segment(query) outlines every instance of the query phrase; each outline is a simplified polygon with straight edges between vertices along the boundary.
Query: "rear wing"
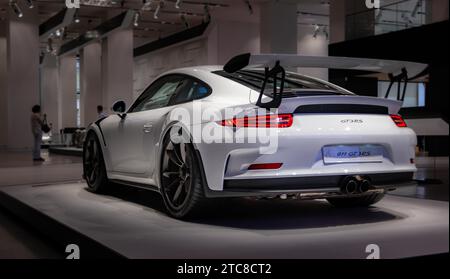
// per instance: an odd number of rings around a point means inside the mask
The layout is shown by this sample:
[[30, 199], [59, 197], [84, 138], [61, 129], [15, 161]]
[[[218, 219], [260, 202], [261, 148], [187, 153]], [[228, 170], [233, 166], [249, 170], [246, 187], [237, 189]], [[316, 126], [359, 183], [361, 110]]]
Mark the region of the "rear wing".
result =
[[[233, 57], [224, 65], [224, 70], [230, 74], [245, 68], [265, 68], [265, 79], [258, 100], [257, 105], [263, 108], [278, 108], [280, 104], [284, 88], [285, 72], [284, 67], [321, 68], [355, 70], [375, 72], [388, 74], [391, 82], [386, 93], [386, 99], [388, 96], [393, 84], [398, 81], [398, 99], [403, 100], [406, 92], [406, 84], [409, 80], [414, 79], [426, 73], [427, 65], [420, 63], [405, 61], [386, 60], [346, 57], [307, 56], [288, 54], [264, 54], [254, 55], [247, 53]], [[280, 83], [280, 87], [274, 86], [273, 98], [271, 102], [262, 103], [261, 101], [266, 84], [269, 79], [273, 79], [274, 85], [279, 79]], [[400, 94], [402, 80], [404, 83], [403, 94]]]

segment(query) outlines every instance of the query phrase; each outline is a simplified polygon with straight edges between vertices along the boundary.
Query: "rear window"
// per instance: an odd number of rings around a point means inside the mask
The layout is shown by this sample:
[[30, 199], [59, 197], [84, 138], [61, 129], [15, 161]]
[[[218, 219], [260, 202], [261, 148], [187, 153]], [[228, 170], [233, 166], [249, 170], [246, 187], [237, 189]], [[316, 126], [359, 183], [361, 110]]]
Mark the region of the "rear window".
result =
[[[285, 94], [298, 96], [296, 95], [352, 95], [351, 93], [344, 91], [337, 87], [297, 74], [287, 72], [284, 85], [284, 90]], [[228, 73], [224, 71], [218, 71], [212, 72], [216, 74], [234, 81], [246, 86], [256, 91], [260, 91], [263, 85], [264, 79], [264, 71], [260, 70], [243, 70], [233, 73]], [[269, 79], [265, 88], [265, 95], [270, 95], [273, 91], [274, 83], [274, 79]], [[281, 82], [278, 78], [276, 86], [279, 88]]]

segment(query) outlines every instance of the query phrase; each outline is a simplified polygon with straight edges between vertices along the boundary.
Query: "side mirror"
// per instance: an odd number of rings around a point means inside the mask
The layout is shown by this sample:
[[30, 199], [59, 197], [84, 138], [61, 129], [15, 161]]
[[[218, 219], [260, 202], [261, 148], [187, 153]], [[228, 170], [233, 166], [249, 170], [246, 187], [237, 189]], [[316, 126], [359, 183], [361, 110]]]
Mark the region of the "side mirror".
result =
[[124, 101], [120, 100], [114, 103], [112, 107], [112, 111], [119, 114], [125, 113], [126, 109], [126, 103]]

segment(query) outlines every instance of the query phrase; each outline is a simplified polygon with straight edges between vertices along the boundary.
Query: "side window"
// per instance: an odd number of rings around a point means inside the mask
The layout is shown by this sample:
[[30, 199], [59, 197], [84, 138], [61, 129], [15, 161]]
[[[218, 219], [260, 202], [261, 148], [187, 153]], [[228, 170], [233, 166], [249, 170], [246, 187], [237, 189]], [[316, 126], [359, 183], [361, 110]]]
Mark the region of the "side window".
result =
[[144, 111], [148, 110], [155, 109], [167, 106], [174, 95], [179, 89], [183, 87], [184, 81], [185, 80], [182, 76], [174, 75], [163, 77], [153, 83], [136, 101], [131, 108], [129, 112], [135, 112]]
[[172, 104], [178, 104], [188, 102], [193, 100], [202, 98], [208, 96], [211, 92], [210, 88], [205, 84], [195, 79], [187, 77], [183, 86], [177, 93], [177, 94], [171, 103]]

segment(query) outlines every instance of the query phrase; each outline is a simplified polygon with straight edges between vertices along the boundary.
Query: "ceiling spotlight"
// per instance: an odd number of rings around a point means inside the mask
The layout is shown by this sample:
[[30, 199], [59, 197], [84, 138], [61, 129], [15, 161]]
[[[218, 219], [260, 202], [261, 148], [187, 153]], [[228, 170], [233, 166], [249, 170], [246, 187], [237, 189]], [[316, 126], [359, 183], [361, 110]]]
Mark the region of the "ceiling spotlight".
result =
[[327, 40], [329, 37], [329, 33], [327, 29], [327, 26], [323, 26], [323, 32]]
[[158, 4], [158, 5], [155, 10], [154, 15], [154, 19], [158, 19], [159, 18], [159, 14], [160, 10], [164, 7], [164, 1], [161, 0]]
[[182, 22], [185, 26], [186, 30], [187, 29], [190, 27], [189, 23], [186, 18], [184, 14], [182, 14], [181, 13], [180, 18]]
[[183, 0], [176, 0], [175, 7], [176, 9], [180, 9], [180, 5], [182, 1]]
[[378, 9], [377, 12], [376, 16], [375, 17], [375, 23], [379, 23], [383, 15], [382, 9]]
[[418, 0], [411, 13], [411, 16], [414, 17], [416, 16], [419, 10], [422, 6], [422, 0]]
[[246, 4], [250, 14], [253, 14], [253, 8], [249, 0], [244, 0], [245, 4]]
[[53, 48], [53, 42], [52, 38], [49, 37], [47, 43], [47, 47], [46, 49], [48, 53], [52, 53], [54, 49]]
[[77, 9], [74, 16], [74, 21], [75, 23], [79, 23], [80, 21], [79, 14], [79, 10]]
[[317, 38], [318, 35], [320, 30], [320, 26], [316, 24], [314, 27], [314, 31], [313, 38]]
[[133, 20], [133, 24], [135, 27], [139, 26], [140, 13], [139, 12], [135, 12]]
[[67, 39], [67, 32], [66, 31], [67, 27], [63, 27], [61, 33], [61, 39], [63, 40]]
[[55, 31], [55, 35], [58, 37], [62, 36], [61, 35], [61, 31], [62, 30], [58, 29]]
[[10, 7], [12, 8], [14, 12], [19, 18], [23, 17], [23, 14], [21, 9], [17, 3], [17, 1], [15, 0], [10, 0], [9, 3]]
[[31, 9], [35, 7], [34, 6], [33, 0], [26, 0], [28, 7], [29, 8]]
[[205, 21], [206, 22], [210, 22], [211, 18], [210, 11], [209, 12], [209, 7], [208, 5], [204, 5]]
[[141, 9], [144, 10], [151, 10], [151, 7], [150, 7], [152, 3], [152, 0], [143, 0], [143, 5]]

